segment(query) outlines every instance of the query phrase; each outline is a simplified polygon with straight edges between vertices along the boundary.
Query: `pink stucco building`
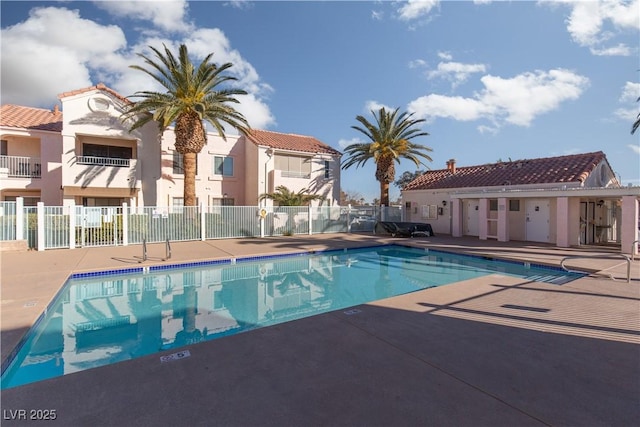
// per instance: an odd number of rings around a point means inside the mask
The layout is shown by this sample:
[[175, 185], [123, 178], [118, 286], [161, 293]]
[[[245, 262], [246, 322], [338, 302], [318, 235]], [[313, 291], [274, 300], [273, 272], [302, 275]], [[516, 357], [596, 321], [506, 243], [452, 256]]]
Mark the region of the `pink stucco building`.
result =
[[[131, 133], [120, 117], [127, 99], [103, 84], [94, 86], [59, 94], [62, 109], [57, 106], [50, 110], [13, 105], [2, 105], [0, 112], [0, 201], [10, 201], [22, 196], [26, 205], [42, 202], [49, 206], [75, 205], [94, 206], [119, 206], [126, 202], [129, 206], [182, 206], [183, 180], [181, 155], [174, 149], [175, 136], [171, 128], [161, 134], [153, 122]], [[283, 185], [294, 191], [306, 188], [315, 194], [324, 195], [323, 200], [314, 204], [335, 205], [339, 202], [340, 182], [340, 152], [310, 136], [287, 134], [253, 129], [248, 135], [227, 135], [226, 141], [215, 133], [208, 133], [208, 144], [197, 157], [196, 194], [200, 203], [206, 206], [227, 205], [257, 205], [259, 195]]]
[[402, 195], [408, 221], [431, 223], [435, 233], [450, 234], [454, 236], [476, 236], [481, 239], [512, 240], [554, 243], [561, 247], [585, 244], [609, 244], [620, 245], [623, 252], [630, 253], [638, 236], [640, 187], [621, 187], [603, 151], [555, 157], [528, 159], [471, 166], [457, 166], [454, 159], [449, 160], [445, 169], [428, 171], [404, 187]]

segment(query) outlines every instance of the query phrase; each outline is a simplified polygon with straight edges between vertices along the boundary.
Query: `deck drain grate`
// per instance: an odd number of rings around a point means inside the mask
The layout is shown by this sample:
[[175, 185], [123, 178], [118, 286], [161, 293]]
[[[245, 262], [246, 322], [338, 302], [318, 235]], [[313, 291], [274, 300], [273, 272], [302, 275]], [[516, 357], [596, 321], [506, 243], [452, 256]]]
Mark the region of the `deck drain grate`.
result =
[[26, 302], [23, 306], [24, 307], [32, 307], [36, 306], [37, 302], [38, 301], [30, 301]]
[[361, 313], [362, 310], [358, 309], [351, 309], [343, 312], [347, 315], [352, 315], [356, 314]]
[[516, 305], [509, 304], [505, 304], [500, 307], [520, 310], [536, 312], [545, 313], [550, 311], [550, 309], [535, 307]]
[[185, 350], [183, 351], [167, 355], [160, 357], [160, 360], [162, 363], [174, 361], [183, 359], [190, 356], [190, 352], [189, 350]]

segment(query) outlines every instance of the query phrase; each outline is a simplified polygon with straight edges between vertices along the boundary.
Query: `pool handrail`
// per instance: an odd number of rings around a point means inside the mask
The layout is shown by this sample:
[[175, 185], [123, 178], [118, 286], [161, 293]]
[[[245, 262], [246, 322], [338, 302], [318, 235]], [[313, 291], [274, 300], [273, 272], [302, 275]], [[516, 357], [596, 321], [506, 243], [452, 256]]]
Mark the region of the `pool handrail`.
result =
[[631, 260], [634, 261], [635, 261], [636, 246], [640, 241], [640, 240], [636, 240], [632, 242], [631, 247], [631, 252], [630, 250], [631, 256]]
[[[171, 251], [171, 247], [169, 238], [167, 238], [165, 242], [165, 258], [162, 259], [162, 261], [165, 261], [171, 258], [172, 253]], [[142, 252], [143, 250], [142, 258], [142, 262], [147, 261], [148, 257], [147, 246], [146, 238], [143, 238], [142, 243]]]
[[[584, 274], [586, 272], [577, 270], [572, 270], [568, 268], [564, 265], [567, 260], [584, 258], [585, 259], [607, 259], [615, 257], [620, 257], [626, 260], [627, 264], [627, 278], [626, 282], [630, 284], [631, 266], [631, 259], [628, 255], [624, 254], [609, 254], [605, 255], [578, 255], [568, 256], [563, 258], [560, 263], [561, 268], [568, 272]], [[609, 276], [612, 280], [616, 280], [612, 274], [608, 273]]]

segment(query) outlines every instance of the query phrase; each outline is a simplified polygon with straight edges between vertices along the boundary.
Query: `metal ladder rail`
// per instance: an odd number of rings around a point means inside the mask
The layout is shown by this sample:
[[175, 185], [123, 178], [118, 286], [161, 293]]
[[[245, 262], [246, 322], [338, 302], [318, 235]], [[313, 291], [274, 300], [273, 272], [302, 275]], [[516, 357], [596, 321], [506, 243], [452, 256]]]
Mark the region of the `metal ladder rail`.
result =
[[166, 239], [165, 248], [165, 259], [162, 261], [165, 261], [171, 258], [171, 248], [169, 238]]
[[[165, 261], [171, 258], [172, 253], [171, 251], [171, 247], [169, 239], [167, 237], [165, 244], [165, 258], [161, 261]], [[142, 242], [142, 262], [147, 261], [148, 259], [148, 254], [146, 237]]]
[[[624, 254], [614, 254], [605, 256], [602, 255], [598, 256], [579, 255], [573, 256], [568, 256], [563, 258], [560, 263], [561, 268], [568, 272], [575, 273], [579, 273], [584, 274], [584, 271], [572, 270], [568, 268], [564, 265], [567, 260], [574, 259], [581, 259], [579, 258], [588, 259], [610, 259], [614, 257], [620, 257], [627, 261], [627, 283], [630, 283], [631, 267], [631, 258]], [[616, 280], [611, 273], [607, 273], [612, 280]]]
[[143, 251], [142, 262], [147, 261], [147, 245], [146, 238], [143, 238], [142, 245], [142, 253]]
[[638, 244], [640, 241], [640, 240], [635, 240], [631, 245], [631, 252], [630, 250], [631, 256], [631, 260], [633, 261], [635, 260], [636, 244]]

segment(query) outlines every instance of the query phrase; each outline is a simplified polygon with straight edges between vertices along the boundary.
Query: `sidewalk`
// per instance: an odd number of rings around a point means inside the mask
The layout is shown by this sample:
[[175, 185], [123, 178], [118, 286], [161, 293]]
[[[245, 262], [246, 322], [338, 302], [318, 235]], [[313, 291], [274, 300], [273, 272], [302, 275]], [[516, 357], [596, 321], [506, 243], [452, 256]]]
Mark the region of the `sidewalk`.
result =
[[[517, 426], [527, 425], [616, 426], [640, 425], [640, 261], [633, 261], [631, 283], [626, 283], [626, 261], [615, 258], [573, 260], [571, 266], [606, 272], [621, 280], [587, 277], [559, 286], [494, 275], [360, 305], [356, 314], [337, 311], [190, 346], [191, 358], [161, 365], [158, 354], [2, 391], [2, 410], [55, 409], [58, 425], [222, 425], [226, 426], [337, 425], [396, 425]], [[558, 249], [552, 246], [460, 238], [395, 239], [355, 234], [334, 234], [313, 236], [172, 243], [172, 259], [163, 263], [164, 245], [149, 246], [149, 260], [140, 264], [141, 246], [1, 253], [2, 321], [2, 355], [3, 359], [50, 301], [71, 272], [88, 271], [277, 253], [375, 245], [393, 242], [557, 266], [564, 256], [601, 254], [600, 248]], [[37, 420], [4, 420], [3, 425], [27, 425]]]

